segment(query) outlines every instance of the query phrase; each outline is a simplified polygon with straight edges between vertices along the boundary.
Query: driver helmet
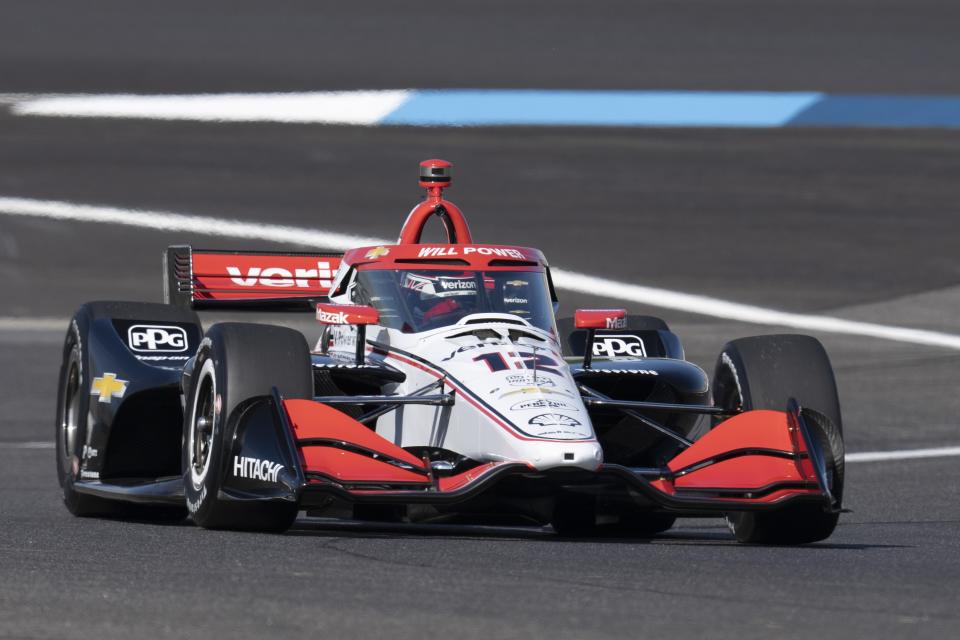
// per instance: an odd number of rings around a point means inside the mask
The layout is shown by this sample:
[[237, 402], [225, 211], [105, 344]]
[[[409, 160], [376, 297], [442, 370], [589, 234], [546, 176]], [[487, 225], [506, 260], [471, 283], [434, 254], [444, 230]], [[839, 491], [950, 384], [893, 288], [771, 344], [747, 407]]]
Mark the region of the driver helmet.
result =
[[418, 321], [430, 321], [440, 316], [459, 311], [469, 312], [477, 308], [478, 289], [475, 274], [468, 272], [452, 272], [448, 273], [428, 272], [406, 272], [401, 286], [406, 295], [408, 304]]

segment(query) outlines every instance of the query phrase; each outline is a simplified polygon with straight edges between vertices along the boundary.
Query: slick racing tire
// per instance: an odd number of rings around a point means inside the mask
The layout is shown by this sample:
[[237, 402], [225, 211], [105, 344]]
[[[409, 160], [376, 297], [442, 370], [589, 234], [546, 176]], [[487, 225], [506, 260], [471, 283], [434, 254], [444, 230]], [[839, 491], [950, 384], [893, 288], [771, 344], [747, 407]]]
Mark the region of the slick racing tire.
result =
[[88, 411], [90, 400], [88, 362], [84, 349], [87, 342], [81, 334], [80, 323], [88, 324], [87, 318], [75, 316], [70, 325], [65, 340], [59, 378], [57, 416], [55, 427], [56, 459], [58, 480], [63, 492], [63, 498], [66, 508], [75, 516], [117, 515], [120, 510], [120, 503], [77, 492], [74, 486], [79, 477], [83, 451], [83, 445], [86, 440]]
[[713, 396], [715, 405], [732, 410], [770, 409], [784, 412], [789, 398], [794, 397], [802, 407], [802, 415], [824, 458], [830, 490], [834, 498], [833, 510], [827, 511], [819, 504], [798, 504], [767, 512], [736, 512], [727, 515], [728, 526], [740, 542], [768, 544], [801, 544], [823, 540], [831, 535], [837, 524], [844, 483], [844, 451], [841, 413], [833, 370], [828, 357], [820, 342], [809, 336], [787, 334], [744, 338], [732, 341], [725, 346], [717, 361], [713, 383]]
[[286, 399], [308, 399], [313, 397], [313, 379], [309, 349], [302, 334], [289, 328], [243, 323], [222, 323], [210, 327], [197, 354], [186, 402], [182, 456], [184, 492], [188, 509], [194, 522], [203, 528], [283, 532], [293, 524], [298, 512], [298, 504], [283, 500], [264, 502], [230, 501], [218, 498], [233, 436], [226, 431], [230, 416], [240, 403], [255, 396], [269, 395], [274, 385]]
[[56, 460], [58, 480], [63, 490], [64, 502], [68, 510], [76, 516], [110, 516], [144, 520], [176, 521], [186, 518], [186, 509], [168, 505], [133, 504], [82, 494], [75, 489], [80, 478], [84, 449], [88, 436], [88, 420], [90, 412], [90, 385], [92, 379], [90, 349], [90, 332], [95, 321], [105, 319], [153, 320], [200, 324], [195, 312], [176, 308], [164, 304], [118, 301], [98, 301], [83, 304], [71, 320], [64, 343], [58, 386], [57, 417], [55, 425]]

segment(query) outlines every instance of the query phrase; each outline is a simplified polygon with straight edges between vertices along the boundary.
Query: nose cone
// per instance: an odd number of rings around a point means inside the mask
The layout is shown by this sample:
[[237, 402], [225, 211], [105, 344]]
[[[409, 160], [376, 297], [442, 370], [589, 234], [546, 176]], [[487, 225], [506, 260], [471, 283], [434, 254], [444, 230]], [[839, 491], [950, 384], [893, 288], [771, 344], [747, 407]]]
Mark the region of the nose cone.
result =
[[[591, 422], [566, 364], [534, 370], [526, 367], [529, 360], [524, 358], [525, 347], [516, 345], [469, 343], [455, 347], [452, 342], [450, 350], [438, 359], [437, 364], [452, 375], [499, 418], [503, 419], [524, 439], [535, 439], [539, 441], [575, 441], [594, 440], [595, 436]], [[556, 362], [563, 362], [559, 355], [555, 355]]]

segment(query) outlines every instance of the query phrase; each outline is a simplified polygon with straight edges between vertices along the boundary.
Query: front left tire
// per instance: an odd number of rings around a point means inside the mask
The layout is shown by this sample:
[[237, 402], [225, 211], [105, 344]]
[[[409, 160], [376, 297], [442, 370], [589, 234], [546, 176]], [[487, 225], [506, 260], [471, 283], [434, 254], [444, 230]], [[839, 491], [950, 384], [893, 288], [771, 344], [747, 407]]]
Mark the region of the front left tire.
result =
[[220, 497], [220, 491], [234, 435], [228, 431], [230, 417], [240, 404], [253, 397], [269, 395], [274, 385], [286, 399], [308, 399], [313, 397], [313, 378], [309, 348], [302, 334], [289, 328], [243, 323], [221, 323], [210, 328], [197, 354], [186, 402], [182, 456], [183, 481], [186, 503], [193, 521], [203, 528], [281, 532], [290, 527], [298, 514], [298, 503], [285, 500], [257, 501], [234, 501]]

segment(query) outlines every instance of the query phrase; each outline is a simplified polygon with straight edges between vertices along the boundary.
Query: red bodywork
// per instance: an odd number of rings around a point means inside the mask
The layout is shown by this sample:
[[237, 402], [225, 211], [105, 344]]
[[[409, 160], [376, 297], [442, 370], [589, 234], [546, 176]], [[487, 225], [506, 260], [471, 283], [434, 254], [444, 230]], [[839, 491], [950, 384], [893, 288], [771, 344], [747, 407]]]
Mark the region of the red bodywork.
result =
[[357, 305], [345, 305], [325, 303], [318, 303], [316, 307], [317, 313], [317, 320], [322, 324], [345, 325], [367, 325], [379, 323], [379, 313], [373, 307]]
[[[794, 499], [827, 499], [814, 474], [805, 445], [792, 418], [786, 412], [758, 410], [737, 415], [721, 423], [669, 462], [658, 478], [653, 479], [619, 465], [600, 465], [596, 475], [618, 478], [665, 509], [742, 510], [769, 507]], [[331, 491], [354, 500], [380, 500], [439, 503], [460, 500], [464, 494], [480, 490], [506, 474], [536, 475], [540, 473], [523, 461], [486, 463], [454, 476], [435, 478], [427, 464], [338, 410], [310, 400], [286, 400], [283, 405], [292, 427], [309, 490]]]
[[625, 329], [627, 325], [626, 322], [626, 309], [579, 309], [575, 311], [574, 322], [576, 328], [589, 329]]
[[321, 254], [296, 254], [221, 252], [192, 251], [191, 259], [191, 292], [193, 301], [234, 301], [287, 298], [314, 298], [326, 296], [341, 262], [341, 257]]

